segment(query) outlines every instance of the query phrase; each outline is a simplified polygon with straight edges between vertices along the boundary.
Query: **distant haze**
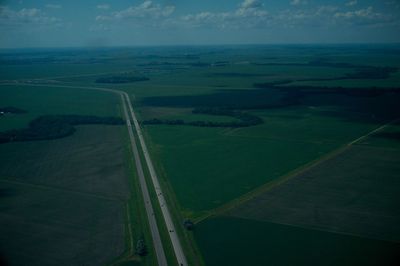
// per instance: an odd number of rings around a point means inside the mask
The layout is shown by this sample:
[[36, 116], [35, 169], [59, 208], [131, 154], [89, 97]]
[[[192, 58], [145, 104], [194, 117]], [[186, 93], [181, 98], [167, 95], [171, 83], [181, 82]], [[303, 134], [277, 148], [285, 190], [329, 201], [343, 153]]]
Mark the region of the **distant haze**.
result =
[[313, 43], [389, 43], [400, 42], [400, 0], [285, 0], [279, 1], [263, 0], [143, 0], [85, 1], [38, 0], [0, 1], [0, 48], [39, 47], [114, 46], [167, 45], [240, 44]]

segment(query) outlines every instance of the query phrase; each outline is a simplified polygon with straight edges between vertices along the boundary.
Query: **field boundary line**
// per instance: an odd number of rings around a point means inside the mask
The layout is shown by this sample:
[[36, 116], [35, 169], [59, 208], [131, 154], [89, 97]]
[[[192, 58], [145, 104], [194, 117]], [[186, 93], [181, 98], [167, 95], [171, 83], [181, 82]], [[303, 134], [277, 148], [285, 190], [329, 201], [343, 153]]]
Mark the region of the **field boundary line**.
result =
[[124, 200], [125, 199], [119, 198], [114, 198], [92, 193], [73, 190], [74, 189], [67, 189], [50, 186], [49, 186], [42, 184], [36, 184], [24, 182], [16, 180], [12, 180], [8, 179], [0, 178], [0, 182], [1, 182], [18, 185], [23, 186], [25, 186], [38, 189], [47, 190], [58, 192], [62, 192], [76, 194], [83, 196], [96, 198], [111, 201], [123, 202]]
[[283, 184], [295, 177], [317, 166], [326, 161], [335, 157], [349, 149], [352, 146], [371, 135], [378, 132], [382, 130], [388, 126], [395, 123], [400, 120], [400, 119], [395, 119], [387, 123], [378, 127], [364, 135], [346, 144], [342, 145], [330, 152], [295, 169], [280, 177], [264, 184], [221, 206], [211, 210], [206, 214], [198, 218], [194, 219], [194, 223], [197, 224], [208, 218], [219, 215], [239, 206], [263, 193]]
[[299, 225], [288, 223], [272, 221], [254, 219], [250, 218], [235, 216], [224, 216], [229, 218], [232, 217], [236, 219], [240, 219], [264, 223], [269, 223], [277, 225], [282, 225], [290, 227], [300, 228], [300, 229], [316, 231], [334, 234], [342, 235], [360, 238], [372, 240], [382, 241], [396, 243], [400, 243], [399, 241], [391, 240], [388, 239], [369, 236], [353, 233], [341, 231], [337, 231], [332, 229], [324, 229], [320, 227], [316, 227], [304, 225]]

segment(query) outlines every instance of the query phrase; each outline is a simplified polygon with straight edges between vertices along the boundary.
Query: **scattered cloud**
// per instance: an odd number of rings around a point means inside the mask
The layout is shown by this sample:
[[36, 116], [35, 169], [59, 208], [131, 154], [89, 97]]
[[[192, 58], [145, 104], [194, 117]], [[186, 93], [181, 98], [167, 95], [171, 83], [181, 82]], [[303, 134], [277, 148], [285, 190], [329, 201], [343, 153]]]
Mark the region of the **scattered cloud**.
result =
[[294, 6], [306, 5], [308, 2], [305, 0], [293, 0], [289, 3]]
[[12, 27], [24, 25], [30, 25], [53, 26], [60, 26], [61, 20], [55, 17], [47, 16], [42, 10], [35, 8], [23, 8], [19, 10], [14, 10], [9, 8], [5, 6], [0, 6], [0, 27]]
[[379, 26], [392, 24], [397, 22], [396, 18], [389, 14], [385, 14], [380, 12], [375, 11], [375, 9], [371, 6], [354, 11], [340, 12], [336, 12], [333, 17], [339, 22], [354, 25], [360, 25]]
[[[271, 12], [267, 11], [262, 1], [258, 0], [242, 0], [235, 9], [224, 11], [216, 12], [204, 10], [200, 12], [181, 15], [175, 15], [175, 6], [169, 5], [162, 5], [149, 0], [146, 0], [140, 4], [104, 15], [100, 15], [95, 18], [97, 24], [101, 24], [101, 26], [95, 26], [96, 30], [109, 29], [112, 25], [117, 26], [123, 22], [133, 26], [145, 26], [165, 28], [196, 28], [219, 29], [254, 29], [280, 27], [288, 27], [292, 28], [301, 27], [338, 27], [345, 25], [386, 25], [393, 22], [395, 18], [393, 15], [386, 14], [376, 11], [372, 6], [350, 11], [343, 6], [325, 5], [320, 6], [312, 5], [305, 6], [308, 2], [304, 0], [292, 0], [290, 4], [297, 7]], [[347, 1], [347, 6], [356, 6], [357, 0]]]
[[263, 6], [263, 4], [258, 0], [244, 0], [240, 5], [240, 7], [245, 9], [254, 8], [259, 8]]
[[357, 5], [358, 1], [357, 0], [354, 0], [350, 1], [344, 4], [347, 6], [353, 6]]
[[107, 16], [97, 16], [96, 19], [98, 21], [110, 21], [136, 19], [152, 18], [153, 19], [165, 18], [171, 15], [175, 10], [175, 6], [170, 5], [168, 6], [162, 6], [159, 4], [155, 4], [151, 1], [147, 0], [141, 4], [136, 6], [131, 6], [126, 9], [114, 12]]
[[371, 19], [380, 18], [384, 17], [384, 15], [380, 13], [374, 11], [373, 7], [371, 6], [368, 7], [363, 9], [355, 10], [356, 11], [339, 12], [335, 13], [334, 17], [337, 18], [347, 18], [345, 19], [360, 18]]
[[180, 19], [186, 27], [200, 27], [205, 26], [225, 29], [226, 28], [241, 28], [258, 27], [262, 24], [267, 24], [269, 13], [265, 10], [263, 5], [260, 1], [256, 0], [244, 0], [238, 7], [236, 10], [224, 12], [202, 12], [195, 14], [191, 14], [183, 16]]
[[59, 4], [46, 4], [45, 7], [51, 9], [60, 9], [63, 7]]
[[110, 9], [110, 5], [108, 4], [102, 4], [95, 6], [98, 8], [96, 9], [106, 10]]

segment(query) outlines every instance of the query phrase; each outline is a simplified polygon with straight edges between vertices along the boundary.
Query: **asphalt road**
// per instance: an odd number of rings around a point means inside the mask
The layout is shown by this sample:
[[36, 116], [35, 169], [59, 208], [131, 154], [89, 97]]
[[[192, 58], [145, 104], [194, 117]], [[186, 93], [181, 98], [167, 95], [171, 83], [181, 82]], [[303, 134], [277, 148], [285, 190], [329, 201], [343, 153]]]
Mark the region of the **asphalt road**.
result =
[[167, 265], [167, 262], [158, 228], [154, 213], [153, 207], [150, 198], [147, 185], [145, 179], [140, 157], [135, 139], [133, 133], [130, 116], [129, 117], [123, 93], [120, 93], [123, 104], [124, 115], [125, 115], [130, 140], [132, 149], [134, 156], [136, 168], [143, 197], [147, 216], [149, 223], [155, 251], [158, 263], [158, 265], [162, 266]]
[[176, 232], [174, 224], [172, 220], [171, 215], [166, 202], [159, 183], [158, 178], [156, 173], [143, 137], [141, 129], [135, 114], [129, 97], [127, 93], [122, 92], [125, 96], [128, 107], [135, 126], [138, 137], [150, 174], [152, 181], [157, 197], [163, 216], [166, 225], [168, 230], [169, 234], [173, 247], [175, 255], [180, 266], [184, 266], [188, 265], [178, 236]]

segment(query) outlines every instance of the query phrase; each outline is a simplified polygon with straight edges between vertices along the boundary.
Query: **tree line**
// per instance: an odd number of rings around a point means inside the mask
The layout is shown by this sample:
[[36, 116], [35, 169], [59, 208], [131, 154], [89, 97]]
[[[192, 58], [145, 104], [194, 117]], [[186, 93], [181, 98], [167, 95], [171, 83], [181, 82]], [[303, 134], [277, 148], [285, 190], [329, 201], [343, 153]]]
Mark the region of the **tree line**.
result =
[[73, 134], [76, 130], [74, 126], [79, 125], [97, 124], [112, 125], [121, 125], [125, 123], [121, 118], [115, 117], [79, 116], [81, 115], [47, 115], [45, 116], [41, 116], [31, 121], [27, 128], [8, 130], [9, 131], [0, 132], [0, 143], [3, 143], [19, 141], [26, 141], [45, 140], [62, 138]]
[[20, 114], [27, 113], [27, 111], [25, 111], [25, 110], [10, 106], [6, 106], [8, 107], [0, 107], [0, 112], [5, 114], [7, 113], [16, 114]]
[[134, 76], [111, 76], [107, 77], [101, 77], [97, 79], [96, 78], [96, 83], [108, 83], [112, 84], [131, 83], [133, 82], [146, 81], [150, 79], [146, 77]]
[[147, 125], [158, 125], [162, 124], [169, 125], [184, 125], [202, 127], [229, 127], [233, 128], [254, 126], [263, 123], [263, 121], [260, 117], [247, 113], [225, 108], [202, 107], [200, 108], [196, 108], [192, 110], [192, 114], [203, 114], [221, 116], [227, 116], [235, 118], [237, 121], [222, 122], [208, 121], [185, 121], [180, 119], [174, 120], [158, 119], [156, 118], [149, 120], [142, 121], [142, 124]]

